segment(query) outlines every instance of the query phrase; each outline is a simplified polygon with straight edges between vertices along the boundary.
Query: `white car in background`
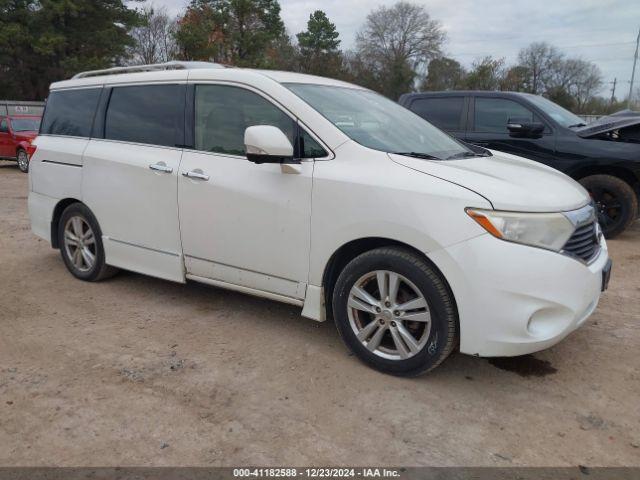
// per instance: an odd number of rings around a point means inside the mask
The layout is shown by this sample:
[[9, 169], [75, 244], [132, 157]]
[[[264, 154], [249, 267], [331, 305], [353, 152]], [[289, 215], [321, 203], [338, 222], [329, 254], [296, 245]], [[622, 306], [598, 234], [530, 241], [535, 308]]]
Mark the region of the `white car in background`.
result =
[[610, 272], [610, 261], [587, 192], [569, 177], [535, 162], [462, 144], [396, 103], [368, 90], [340, 81], [292, 73], [225, 68], [212, 64], [176, 63], [81, 73], [72, 79], [52, 84], [35, 153], [31, 159], [29, 207], [33, 231], [59, 249], [69, 271], [80, 280], [97, 281], [112, 275], [118, 267], [178, 282], [192, 280], [302, 306], [302, 315], [320, 321], [333, 317], [344, 342], [361, 360], [384, 372], [411, 376], [437, 367], [457, 346], [462, 353], [484, 356], [520, 355], [550, 347], [582, 324], [595, 308]]

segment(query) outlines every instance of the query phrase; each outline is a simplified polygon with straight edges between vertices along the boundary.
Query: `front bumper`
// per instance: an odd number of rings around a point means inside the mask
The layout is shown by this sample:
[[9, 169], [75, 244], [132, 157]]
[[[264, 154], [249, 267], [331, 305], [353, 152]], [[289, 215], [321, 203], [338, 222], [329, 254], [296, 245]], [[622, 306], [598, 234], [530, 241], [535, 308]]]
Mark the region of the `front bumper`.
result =
[[460, 322], [460, 350], [464, 353], [482, 356], [513, 356], [527, 354], [547, 348], [557, 343], [581, 325], [594, 311], [598, 303], [603, 282], [603, 272], [609, 260], [606, 242], [602, 238], [600, 253], [589, 265], [562, 254], [542, 249], [502, 241], [487, 234], [483, 235], [427, 255], [440, 269], [451, 286], [457, 304]]

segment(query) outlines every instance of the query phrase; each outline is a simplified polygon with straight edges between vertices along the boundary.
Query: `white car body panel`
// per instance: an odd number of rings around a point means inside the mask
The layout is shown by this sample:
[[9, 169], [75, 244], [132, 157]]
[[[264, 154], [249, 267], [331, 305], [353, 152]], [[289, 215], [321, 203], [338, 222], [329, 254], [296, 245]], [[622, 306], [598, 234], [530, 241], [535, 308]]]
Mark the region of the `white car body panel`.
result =
[[[177, 191], [177, 178], [182, 149], [137, 144], [92, 138], [86, 149], [83, 162], [82, 200], [99, 220], [107, 259], [111, 265], [175, 281], [185, 281], [178, 220]], [[149, 166], [160, 163], [171, 169], [171, 173], [150, 170]]]
[[[556, 212], [577, 209], [590, 201], [584, 189], [568, 177], [541, 164], [494, 151], [494, 157], [444, 161], [432, 161], [374, 151], [355, 142], [311, 106], [281, 84], [290, 82], [362, 88], [339, 81], [293, 73], [221, 68], [122, 74], [83, 78], [54, 83], [51, 90], [166, 82], [195, 84], [212, 83], [242, 86], [260, 94], [297, 121], [329, 151], [328, 158], [304, 161], [298, 165], [254, 164], [242, 157], [106, 140], [40, 135], [35, 142], [37, 149], [30, 163], [29, 208], [33, 233], [50, 241], [55, 208], [70, 199], [84, 202], [99, 220], [108, 264], [179, 282], [189, 279], [303, 306], [302, 315], [320, 321], [326, 320], [324, 275], [334, 253], [351, 242], [374, 237], [410, 246], [425, 255], [440, 271], [452, 290], [460, 319], [460, 343], [462, 352], [484, 356], [525, 354], [552, 345], [583, 323], [598, 303], [602, 271], [608, 257], [605, 242], [597, 259], [588, 265], [560, 253], [505, 242], [492, 237], [463, 211], [468, 207], [535, 212]], [[171, 172], [152, 171], [148, 166], [162, 161]], [[183, 174], [199, 170], [209, 180], [186, 178]]]
[[[284, 174], [278, 164], [255, 165], [242, 157], [193, 151], [184, 151], [178, 185], [178, 204], [180, 208], [180, 229], [187, 273], [295, 298], [305, 298], [303, 285], [307, 283], [311, 216], [311, 194], [314, 161], [302, 162], [300, 174]], [[193, 170], [198, 170], [209, 176], [209, 180], [192, 179], [181, 175]]]
[[392, 159], [396, 162], [421, 172], [459, 184], [478, 192], [490, 200], [496, 209], [512, 211], [551, 212], [575, 210], [587, 204], [590, 200], [589, 194], [581, 185], [562, 173], [540, 163], [500, 152], [494, 151], [492, 157], [473, 158], [445, 161], [424, 160], [398, 155], [391, 155]]

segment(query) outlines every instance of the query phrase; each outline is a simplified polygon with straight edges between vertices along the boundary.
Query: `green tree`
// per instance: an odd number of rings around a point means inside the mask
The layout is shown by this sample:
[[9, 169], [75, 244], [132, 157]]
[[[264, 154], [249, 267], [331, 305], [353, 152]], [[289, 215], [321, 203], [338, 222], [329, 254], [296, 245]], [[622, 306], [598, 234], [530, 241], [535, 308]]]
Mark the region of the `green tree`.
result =
[[123, 0], [0, 0], [0, 96], [28, 100], [37, 100], [46, 98], [50, 82], [68, 78], [79, 71], [109, 67], [124, 57], [128, 48], [133, 43], [128, 31], [140, 23], [138, 12], [126, 6]]
[[451, 58], [442, 57], [430, 60], [427, 71], [427, 75], [420, 89], [424, 91], [431, 91], [454, 90], [462, 88], [466, 72], [459, 62]]
[[339, 34], [336, 30], [335, 24], [331, 23], [325, 13], [320, 10], [316, 10], [309, 18], [306, 31], [298, 33], [297, 36], [300, 52], [300, 67], [302, 72], [314, 74], [322, 74], [328, 76], [339, 76], [342, 69], [342, 57], [338, 48], [340, 43]]
[[476, 90], [499, 90], [503, 76], [504, 59], [496, 59], [488, 56], [474, 62], [472, 68], [469, 72], [464, 81], [465, 88]]
[[285, 33], [284, 25], [280, 16], [280, 6], [277, 0], [192, 0], [183, 17], [179, 20], [176, 38], [181, 57], [190, 60], [210, 60], [242, 66], [262, 66], [265, 62], [264, 54], [272, 43], [282, 38]]

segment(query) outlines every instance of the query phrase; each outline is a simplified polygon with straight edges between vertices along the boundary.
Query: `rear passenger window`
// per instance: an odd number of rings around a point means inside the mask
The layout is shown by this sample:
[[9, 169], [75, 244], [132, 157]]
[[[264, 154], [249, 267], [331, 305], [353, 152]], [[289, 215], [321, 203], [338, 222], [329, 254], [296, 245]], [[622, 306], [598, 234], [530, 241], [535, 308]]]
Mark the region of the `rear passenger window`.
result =
[[461, 120], [464, 103], [464, 97], [444, 97], [442, 98], [419, 98], [411, 103], [410, 109], [423, 118], [440, 128], [446, 130], [461, 130]]
[[45, 134], [84, 137], [90, 137], [94, 116], [102, 88], [54, 91], [49, 94], [40, 133]]
[[111, 94], [105, 120], [105, 139], [174, 147], [178, 143], [179, 135], [184, 123], [184, 94], [180, 85], [147, 85], [143, 86], [114, 87]]

